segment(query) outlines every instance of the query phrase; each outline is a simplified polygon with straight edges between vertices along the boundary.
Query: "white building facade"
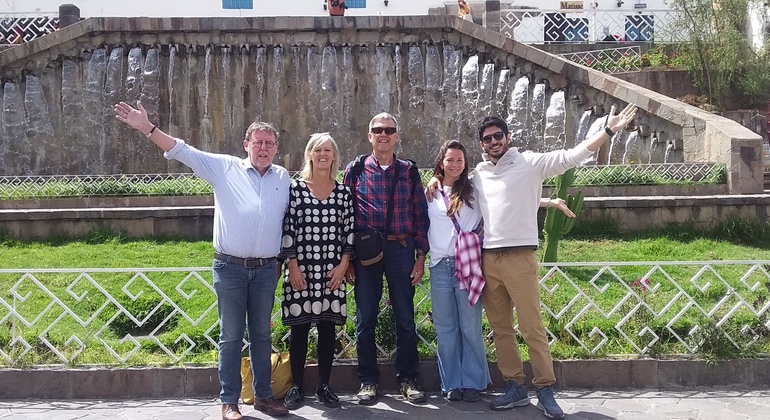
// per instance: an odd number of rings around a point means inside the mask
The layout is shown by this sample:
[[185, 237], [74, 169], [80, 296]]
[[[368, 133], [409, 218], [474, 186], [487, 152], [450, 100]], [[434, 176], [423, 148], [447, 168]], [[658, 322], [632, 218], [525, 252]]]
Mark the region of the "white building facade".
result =
[[[327, 14], [324, 8], [325, 0], [133, 0], [129, 1], [97, 0], [0, 0], [0, 17], [11, 14], [23, 14], [32, 15], [36, 13], [48, 14], [58, 11], [59, 4], [68, 3], [74, 4], [80, 8], [82, 17], [215, 17], [262, 16], [323, 16]], [[571, 1], [549, 0], [522, 0], [513, 2], [507, 1], [500, 2], [500, 9], [524, 9], [531, 8], [547, 10], [599, 10], [635, 12], [646, 9], [668, 9], [665, 0], [587, 0]], [[346, 0], [348, 8], [345, 15], [358, 16], [383, 15], [427, 15], [431, 9], [446, 7], [451, 11], [456, 11], [457, 1], [421, 0]], [[468, 1], [474, 11], [474, 16], [480, 19], [486, 1]]]

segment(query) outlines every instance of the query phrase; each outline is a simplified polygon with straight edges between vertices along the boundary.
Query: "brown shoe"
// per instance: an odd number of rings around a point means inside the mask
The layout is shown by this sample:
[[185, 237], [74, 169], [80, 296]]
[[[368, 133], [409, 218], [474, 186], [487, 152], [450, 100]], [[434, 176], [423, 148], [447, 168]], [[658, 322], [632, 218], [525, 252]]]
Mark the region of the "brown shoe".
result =
[[240, 412], [237, 404], [222, 404], [222, 420], [241, 420], [244, 418]]
[[289, 415], [289, 411], [286, 407], [283, 401], [280, 401], [273, 398], [267, 398], [265, 399], [254, 399], [254, 409], [258, 410], [262, 412], [271, 416], [278, 417]]

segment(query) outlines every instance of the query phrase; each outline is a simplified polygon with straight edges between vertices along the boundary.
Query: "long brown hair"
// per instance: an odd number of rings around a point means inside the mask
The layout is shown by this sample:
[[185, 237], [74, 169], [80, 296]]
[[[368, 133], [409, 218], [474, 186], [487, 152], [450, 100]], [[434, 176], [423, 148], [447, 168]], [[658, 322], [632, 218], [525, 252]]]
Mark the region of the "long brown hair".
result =
[[459, 211], [463, 204], [467, 205], [469, 208], [473, 208], [472, 201], [472, 186], [468, 176], [469, 169], [466, 149], [464, 145], [457, 140], [447, 140], [442, 145], [437, 155], [433, 175], [443, 182], [444, 176], [443, 161], [447, 151], [451, 149], [461, 150], [465, 164], [462, 172], [457, 180], [452, 187], [452, 191], [449, 198], [450, 203], [448, 210], [448, 215], [453, 216]]

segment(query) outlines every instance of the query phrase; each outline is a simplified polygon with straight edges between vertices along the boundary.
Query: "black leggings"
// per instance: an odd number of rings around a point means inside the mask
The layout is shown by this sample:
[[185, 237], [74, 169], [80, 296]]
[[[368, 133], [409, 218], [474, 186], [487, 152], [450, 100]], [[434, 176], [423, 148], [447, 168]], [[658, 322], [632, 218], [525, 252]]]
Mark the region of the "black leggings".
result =
[[[308, 336], [311, 324], [303, 324], [301, 325], [292, 325], [290, 328], [291, 333], [289, 350], [293, 384], [302, 390], [308, 343]], [[335, 324], [327, 321], [321, 321], [317, 326], [318, 340], [317, 351], [319, 384], [328, 384], [330, 377], [334, 356], [334, 352], [336, 337]]]

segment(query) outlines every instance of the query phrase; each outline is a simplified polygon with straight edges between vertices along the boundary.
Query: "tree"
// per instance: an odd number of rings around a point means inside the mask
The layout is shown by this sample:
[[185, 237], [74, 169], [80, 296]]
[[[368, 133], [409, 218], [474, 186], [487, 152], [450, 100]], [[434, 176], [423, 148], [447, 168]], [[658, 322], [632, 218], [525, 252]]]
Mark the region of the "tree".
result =
[[754, 51], [747, 34], [749, 12], [755, 10], [760, 0], [672, 0], [672, 6], [677, 12], [677, 28], [688, 34], [688, 40], [678, 46], [679, 53], [684, 57], [682, 61], [690, 72], [695, 84], [711, 103], [721, 105], [722, 96], [732, 90], [744, 94], [755, 106], [770, 99], [770, 54], [766, 45], [763, 51]]

